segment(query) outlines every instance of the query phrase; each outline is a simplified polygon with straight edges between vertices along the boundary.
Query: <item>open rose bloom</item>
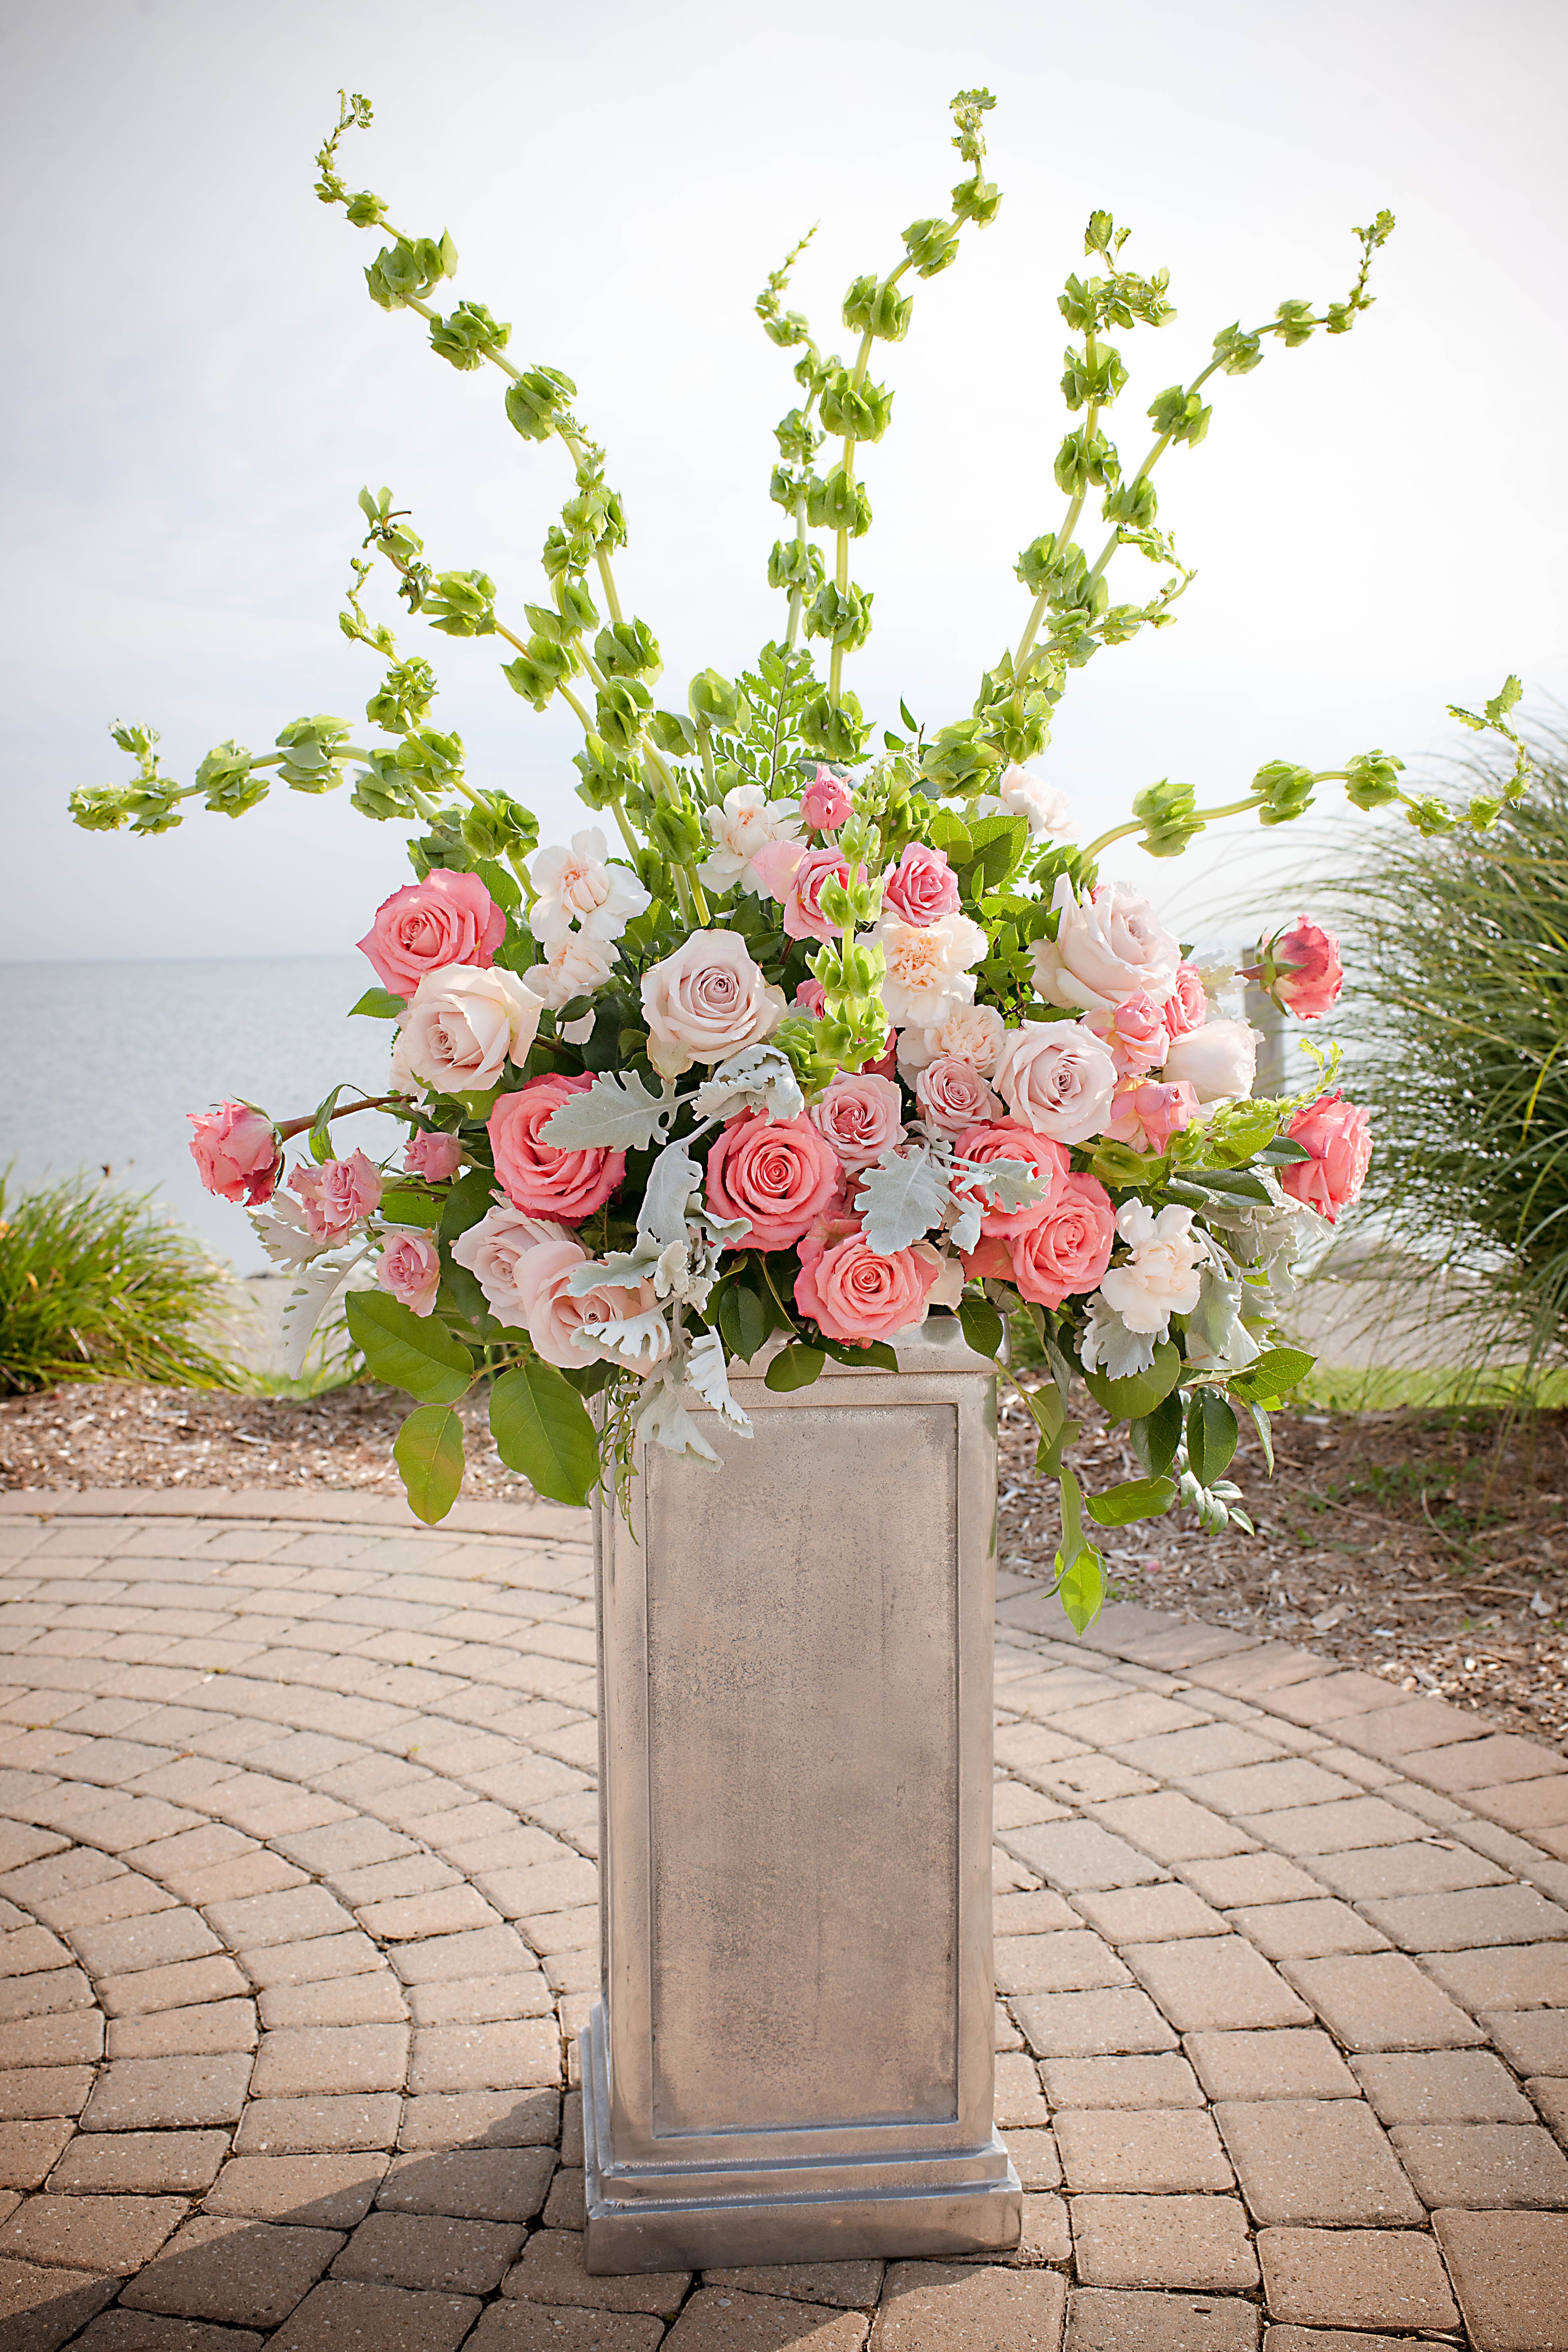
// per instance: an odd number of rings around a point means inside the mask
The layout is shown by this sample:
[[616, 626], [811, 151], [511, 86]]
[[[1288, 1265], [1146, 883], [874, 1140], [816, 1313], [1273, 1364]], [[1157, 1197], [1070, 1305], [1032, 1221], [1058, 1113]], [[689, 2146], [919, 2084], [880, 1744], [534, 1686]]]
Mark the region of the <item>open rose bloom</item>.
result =
[[[580, 1503], [612, 1465], [634, 1475], [653, 1445], [710, 1465], [740, 1459], [758, 1377], [803, 1388], [832, 1363], [872, 1380], [930, 1340], [1015, 1365], [1046, 1452], [1083, 1384], [1127, 1437], [1137, 1492], [1099, 1513], [1064, 1507], [1076, 1612], [1092, 1613], [1096, 1526], [1189, 1509], [1212, 1529], [1239, 1511], [1233, 1443], [1303, 1375], [1288, 1322], [1297, 1260], [1349, 1216], [1369, 1171], [1370, 1121], [1342, 1092], [1331, 1021], [1347, 982], [1338, 939], [1308, 913], [1197, 945], [1140, 880], [1228, 813], [1281, 824], [1333, 779], [1364, 814], [1392, 799], [1434, 827], [1385, 753], [1319, 774], [1271, 760], [1234, 808], [1199, 809], [1196, 788], [1162, 779], [1094, 838], [1082, 785], [1047, 722], [1089, 658], [1166, 624], [1186, 581], [1122, 445], [1103, 452], [1117, 523], [1103, 551], [1077, 424], [1061, 459], [1068, 501], [1018, 559], [1019, 608], [972, 703], [940, 709], [950, 617], [986, 604], [956, 555], [940, 658], [873, 710], [845, 683], [883, 595], [862, 546], [906, 307], [988, 221], [998, 197], [983, 174], [985, 92], [954, 101], [966, 168], [951, 220], [917, 221], [893, 278], [856, 280], [845, 314], [862, 341], [858, 366], [821, 361], [777, 272], [758, 307], [773, 341], [800, 350], [768, 488], [784, 521], [766, 569], [781, 599], [769, 641], [740, 675], [683, 667], [712, 608], [637, 614], [618, 562], [633, 501], [565, 405], [572, 388], [549, 368], [518, 374], [487, 311], [467, 300], [431, 329], [438, 350], [483, 379], [499, 360], [510, 426], [571, 449], [573, 476], [533, 588], [426, 569], [390, 499], [364, 492], [371, 558], [391, 560], [404, 604], [345, 625], [385, 666], [366, 719], [295, 719], [262, 754], [220, 745], [188, 788], [232, 816], [280, 784], [347, 795], [407, 851], [413, 877], [349, 924], [376, 979], [352, 1011], [386, 1045], [384, 1081], [271, 1116], [235, 1100], [192, 1117], [191, 1150], [206, 1189], [253, 1211], [267, 1251], [298, 1276], [301, 1316], [339, 1297], [371, 1374], [404, 1382], [420, 1409], [398, 1454], [415, 1507], [437, 1517], [454, 1497], [455, 1399], [483, 1386], [502, 1459], [557, 1501]], [[451, 635], [501, 652], [513, 703], [581, 722], [567, 769], [585, 809], [552, 835], [510, 793], [530, 754], [466, 753], [428, 659]], [[1094, 215], [1084, 278], [1071, 280], [1069, 386], [1094, 372], [1096, 434], [1116, 425], [1108, 328], [1162, 323], [1164, 279], [1125, 275], [1121, 229]], [[141, 765], [134, 785], [77, 794], [81, 824], [166, 830], [190, 794], [160, 771], [148, 730], [120, 730]], [[1324, 312], [1296, 303], [1214, 362], [1245, 373], [1264, 345], [1354, 322], [1372, 257], [1393, 224], [1377, 216], [1352, 296]], [[1312, 1030], [1277, 1098], [1260, 1099], [1243, 982]], [[1160, 394], [1156, 454], [1200, 428], [1174, 394]], [[370, 269], [376, 299], [405, 311], [402, 259]], [[685, 575], [640, 550], [639, 589]], [[742, 511], [703, 476], [705, 513]], [[1511, 738], [1507, 691], [1485, 723]]]

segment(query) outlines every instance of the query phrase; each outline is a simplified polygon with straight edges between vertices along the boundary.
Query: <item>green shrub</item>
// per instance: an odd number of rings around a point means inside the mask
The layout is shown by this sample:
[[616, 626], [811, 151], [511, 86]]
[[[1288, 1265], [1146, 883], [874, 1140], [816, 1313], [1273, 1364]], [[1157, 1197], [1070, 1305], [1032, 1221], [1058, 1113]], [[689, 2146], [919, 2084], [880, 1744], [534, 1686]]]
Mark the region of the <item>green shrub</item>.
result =
[[235, 1370], [214, 1349], [212, 1324], [224, 1305], [230, 1277], [192, 1235], [160, 1218], [150, 1204], [80, 1177], [20, 1195], [0, 1176], [0, 1394], [17, 1394], [66, 1381], [113, 1378], [203, 1389], [235, 1385]]

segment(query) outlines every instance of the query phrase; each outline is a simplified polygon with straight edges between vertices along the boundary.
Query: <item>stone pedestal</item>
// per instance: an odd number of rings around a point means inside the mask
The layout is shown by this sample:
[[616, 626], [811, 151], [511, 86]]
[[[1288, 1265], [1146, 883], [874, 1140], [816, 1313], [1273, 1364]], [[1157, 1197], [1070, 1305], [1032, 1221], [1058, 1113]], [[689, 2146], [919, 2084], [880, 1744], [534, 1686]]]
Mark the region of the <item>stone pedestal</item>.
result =
[[988, 2251], [1017, 2242], [1019, 2183], [994, 2128], [989, 1851], [995, 1512], [995, 1375], [946, 1318], [898, 1343], [897, 1374], [830, 1367], [810, 1388], [779, 1395], [763, 1384], [766, 1356], [731, 1382], [756, 1431], [749, 1440], [704, 1412], [696, 1417], [726, 1464], [721, 1473], [650, 1448], [632, 1489], [631, 1529], [610, 1504], [596, 1510], [601, 1664], [602, 1992], [583, 2041], [588, 2267], [592, 2273]]

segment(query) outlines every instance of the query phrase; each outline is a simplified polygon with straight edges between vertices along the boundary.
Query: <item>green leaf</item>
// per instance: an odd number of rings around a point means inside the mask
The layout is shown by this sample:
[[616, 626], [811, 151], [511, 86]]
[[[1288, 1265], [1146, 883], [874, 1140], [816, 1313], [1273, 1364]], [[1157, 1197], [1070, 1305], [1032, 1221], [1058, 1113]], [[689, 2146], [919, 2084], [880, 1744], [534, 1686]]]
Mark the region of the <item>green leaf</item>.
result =
[[1157, 1344], [1150, 1370], [1113, 1381], [1098, 1371], [1082, 1373], [1089, 1392], [1116, 1422], [1147, 1416], [1179, 1382], [1183, 1361], [1176, 1346], [1167, 1339]]
[[440, 1223], [444, 1204], [442, 1199], [413, 1188], [394, 1186], [382, 1193], [376, 1213], [385, 1222], [396, 1225], [433, 1228]]
[[469, 1353], [434, 1316], [423, 1318], [382, 1291], [350, 1291], [345, 1301], [349, 1328], [372, 1378], [401, 1389], [425, 1403], [448, 1404], [465, 1393], [473, 1380], [476, 1366]]
[[497, 1338], [506, 1328], [495, 1316], [476, 1278], [469, 1269], [448, 1258], [443, 1265], [443, 1289], [451, 1298], [463, 1317], [480, 1339], [487, 1340]]
[[1235, 1412], [1221, 1393], [1213, 1388], [1201, 1388], [1194, 1392], [1187, 1411], [1186, 1432], [1188, 1464], [1199, 1484], [1207, 1488], [1222, 1476], [1235, 1451], [1239, 1432]]
[[492, 1170], [482, 1167], [472, 1169], [450, 1188], [442, 1212], [439, 1229], [441, 1242], [448, 1245], [474, 1225], [494, 1206], [497, 1187]]
[[1063, 1566], [1061, 1553], [1057, 1553], [1058, 1580], [1055, 1589], [1065, 1612], [1077, 1633], [1082, 1634], [1098, 1615], [1104, 1598], [1103, 1564], [1100, 1554], [1092, 1547], [1083, 1546], [1071, 1561]]
[[897, 1372], [898, 1368], [896, 1354], [887, 1342], [874, 1341], [862, 1346], [853, 1346], [823, 1339], [817, 1342], [830, 1358], [852, 1370], [873, 1369]]
[[1135, 1420], [1129, 1428], [1129, 1437], [1142, 1465], [1152, 1478], [1162, 1478], [1171, 1470], [1182, 1435], [1184, 1414], [1179, 1391], [1173, 1391], [1147, 1415]]
[[1271, 1204], [1272, 1196], [1260, 1178], [1249, 1171], [1212, 1169], [1195, 1170], [1189, 1168], [1182, 1171], [1182, 1181], [1226, 1199], [1240, 1199]]
[[765, 1376], [765, 1385], [778, 1392], [788, 1392], [810, 1384], [820, 1376], [828, 1359], [823, 1349], [799, 1341], [785, 1348], [771, 1362]]
[[1302, 1349], [1278, 1346], [1265, 1350], [1240, 1372], [1230, 1377], [1226, 1386], [1242, 1402], [1261, 1402], [1280, 1399], [1298, 1384], [1312, 1368], [1317, 1359]]
[[1040, 1433], [1035, 1465], [1037, 1476], [1059, 1476], [1062, 1475], [1062, 1454], [1080, 1433], [1080, 1424], [1067, 1417], [1063, 1394], [1059, 1384], [1021, 1391]]
[[733, 1360], [748, 1363], [765, 1343], [775, 1327], [776, 1314], [771, 1298], [753, 1286], [739, 1274], [723, 1286], [717, 1300], [717, 1321], [720, 1333]]
[[1087, 1507], [1091, 1517], [1100, 1525], [1120, 1527], [1161, 1515], [1170, 1508], [1180, 1490], [1172, 1479], [1164, 1476], [1125, 1483], [1089, 1499]]
[[350, 1011], [349, 1017], [359, 1015], [379, 1019], [400, 1019], [407, 1012], [407, 1004], [404, 999], [379, 987], [369, 988]]
[[419, 1407], [402, 1423], [392, 1449], [412, 1511], [426, 1525], [434, 1525], [449, 1511], [460, 1489], [464, 1470], [464, 1433], [460, 1417], [449, 1405], [430, 1404]]
[[330, 1120], [344, 1085], [340, 1083], [332, 1088], [318, 1108], [308, 1138], [308, 1150], [318, 1164], [325, 1163], [334, 1156], [330, 1132]]
[[953, 812], [937, 807], [925, 824], [925, 835], [929, 845], [943, 851], [955, 869], [961, 869], [972, 862], [975, 853], [969, 831], [962, 820]]
[[966, 1294], [961, 1300], [958, 1312], [964, 1337], [968, 1345], [976, 1353], [994, 1360], [998, 1357], [1006, 1328], [1000, 1311], [988, 1299], [978, 1295]]
[[519, 906], [522, 897], [521, 887], [514, 874], [497, 860], [487, 858], [476, 859], [474, 870], [488, 890], [493, 899], [506, 911], [512, 911]]
[[1299, 1162], [1312, 1157], [1302, 1146], [1288, 1136], [1279, 1135], [1258, 1150], [1256, 1156], [1260, 1161], [1272, 1166], [1281, 1166]]
[[495, 1383], [490, 1401], [490, 1427], [504, 1464], [527, 1478], [538, 1494], [568, 1505], [585, 1505], [600, 1476], [598, 1433], [580, 1399], [558, 1368], [532, 1359], [504, 1373]]
[[1256, 1430], [1270, 1478], [1274, 1475], [1275, 1458], [1269, 1414], [1260, 1405], [1247, 1402], [1244, 1406]]

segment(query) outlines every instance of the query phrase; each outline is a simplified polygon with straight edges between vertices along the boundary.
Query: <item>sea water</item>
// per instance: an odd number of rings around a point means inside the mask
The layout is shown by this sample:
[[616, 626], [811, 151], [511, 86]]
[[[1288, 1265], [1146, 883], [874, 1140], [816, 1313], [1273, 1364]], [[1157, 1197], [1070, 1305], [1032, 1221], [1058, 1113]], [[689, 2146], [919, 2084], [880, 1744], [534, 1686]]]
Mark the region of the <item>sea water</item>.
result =
[[[385, 1091], [392, 1024], [346, 1014], [375, 976], [361, 957], [0, 964], [0, 1170], [13, 1192], [81, 1171], [135, 1194], [153, 1194], [158, 1208], [191, 1228], [243, 1276], [261, 1271], [267, 1263], [243, 1209], [204, 1192], [189, 1152], [188, 1114], [229, 1099], [249, 1099], [280, 1120], [310, 1112], [339, 1080], [375, 1096]], [[344, 1153], [358, 1145], [378, 1161], [395, 1149], [407, 1129], [380, 1113], [365, 1112], [334, 1126], [334, 1140]]]

